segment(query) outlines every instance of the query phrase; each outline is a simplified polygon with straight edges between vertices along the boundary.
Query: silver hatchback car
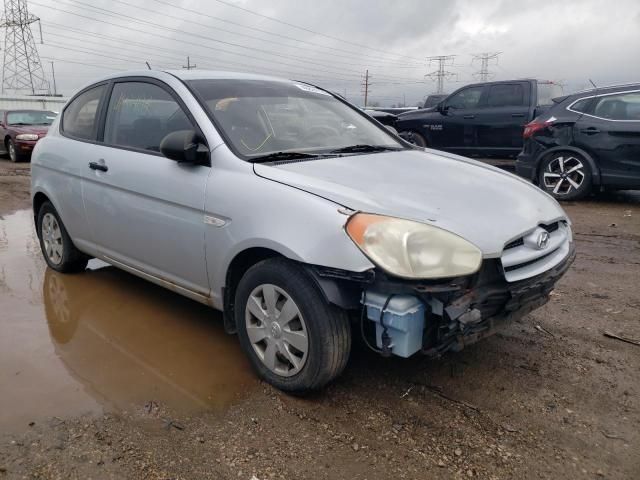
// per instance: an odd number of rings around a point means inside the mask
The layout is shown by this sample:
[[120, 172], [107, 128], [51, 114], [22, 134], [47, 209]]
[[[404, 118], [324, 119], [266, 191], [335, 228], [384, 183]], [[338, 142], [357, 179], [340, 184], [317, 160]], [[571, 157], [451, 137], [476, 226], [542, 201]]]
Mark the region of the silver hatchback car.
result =
[[308, 83], [255, 75], [199, 71], [144, 71], [110, 76], [85, 87], [71, 99], [34, 151], [32, 162], [32, 194], [35, 222], [44, 257], [50, 268], [64, 273], [83, 271], [92, 256], [222, 311], [226, 332], [238, 334], [242, 346], [259, 376], [282, 390], [298, 392], [320, 388], [340, 374], [348, 360], [353, 335], [357, 333], [368, 346], [383, 355], [410, 356], [418, 352], [432, 356], [458, 350], [493, 333], [500, 323], [518, 318], [546, 302], [553, 287], [572, 262], [575, 254], [569, 219], [554, 199], [521, 179], [475, 161], [410, 145], [340, 97]]

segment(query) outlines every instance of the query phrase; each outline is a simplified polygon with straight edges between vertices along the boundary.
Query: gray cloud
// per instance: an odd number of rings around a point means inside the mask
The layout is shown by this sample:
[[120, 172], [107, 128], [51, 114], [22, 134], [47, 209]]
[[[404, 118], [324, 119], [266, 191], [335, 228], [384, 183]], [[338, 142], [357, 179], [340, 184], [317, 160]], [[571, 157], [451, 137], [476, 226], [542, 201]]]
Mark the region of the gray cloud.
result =
[[[434, 84], [423, 78], [432, 68], [425, 63], [426, 56], [456, 53], [455, 65], [450, 68], [458, 74], [457, 82], [447, 84], [449, 91], [471, 81], [478, 64], [471, 64], [471, 54], [486, 51], [502, 51], [498, 64], [491, 67], [497, 79], [531, 77], [562, 80], [569, 90], [587, 86], [589, 77], [598, 83], [640, 80], [640, 4], [636, 1], [571, 0], [550, 2], [497, 0], [473, 1], [406, 0], [401, 2], [375, 2], [364, 0], [326, 0], [322, 2], [308, 0], [234, 1], [236, 5], [345, 41], [340, 41], [284, 25], [211, 0], [162, 0], [183, 8], [173, 8], [151, 0], [122, 0], [129, 5], [113, 0], [31, 0], [30, 11], [42, 18], [45, 44], [38, 47], [45, 66], [54, 58], [59, 89], [68, 94], [81, 85], [110, 71], [144, 67], [147, 60], [156, 68], [182, 68], [188, 54], [199, 67], [246, 71], [250, 70], [307, 80], [344, 93], [356, 103], [361, 102], [359, 78], [368, 67], [373, 79], [371, 98], [383, 104], [398, 103], [405, 96], [408, 103], [414, 103], [434, 89]], [[242, 28], [215, 19], [211, 15], [291, 39]], [[166, 28], [155, 27], [143, 22], [153, 22]]]

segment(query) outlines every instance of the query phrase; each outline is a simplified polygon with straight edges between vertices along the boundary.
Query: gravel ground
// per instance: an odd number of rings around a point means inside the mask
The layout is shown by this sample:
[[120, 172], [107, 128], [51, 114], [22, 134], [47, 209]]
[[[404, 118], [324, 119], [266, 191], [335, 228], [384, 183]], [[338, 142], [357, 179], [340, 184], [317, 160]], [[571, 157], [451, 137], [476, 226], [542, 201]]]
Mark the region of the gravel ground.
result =
[[[305, 398], [289, 397], [258, 381], [223, 408], [186, 413], [160, 401], [140, 402], [127, 408], [110, 408], [106, 401], [101, 412], [60, 417], [44, 416], [35, 407], [32, 419], [4, 432], [0, 422], [0, 478], [130, 478], [135, 479], [312, 478], [316, 479], [467, 478], [508, 479], [512, 478], [631, 479], [640, 477], [640, 412], [638, 375], [640, 371], [640, 346], [603, 336], [605, 330], [640, 340], [640, 194], [622, 193], [564, 205], [573, 222], [579, 258], [561, 281], [548, 304], [488, 340], [436, 361], [418, 357], [407, 360], [378, 358], [357, 342], [345, 374], [321, 393]], [[0, 216], [28, 207], [28, 165], [12, 165], [0, 159]], [[12, 379], [0, 375], [0, 393], [12, 390]], [[47, 390], [40, 396], [42, 410], [49, 400]], [[237, 339], [228, 336], [224, 341], [231, 345]], [[0, 312], [0, 337], [3, 320]]]

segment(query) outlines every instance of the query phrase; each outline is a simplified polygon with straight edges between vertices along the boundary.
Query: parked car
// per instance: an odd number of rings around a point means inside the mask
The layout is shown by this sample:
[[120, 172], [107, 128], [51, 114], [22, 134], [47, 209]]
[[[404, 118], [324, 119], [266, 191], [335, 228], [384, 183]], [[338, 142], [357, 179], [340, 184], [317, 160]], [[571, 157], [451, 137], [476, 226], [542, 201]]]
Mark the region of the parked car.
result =
[[552, 103], [551, 99], [562, 94], [561, 88], [552, 82], [533, 80], [514, 80], [473, 84], [462, 87], [445, 98], [432, 110], [424, 109], [399, 115], [397, 125], [400, 135], [419, 146], [443, 150], [468, 156], [486, 156], [515, 157], [522, 148], [522, 133], [526, 124], [539, 115]]
[[556, 105], [527, 125], [524, 131], [524, 147], [517, 159], [516, 170], [519, 175], [536, 183], [555, 198], [568, 200], [582, 198], [595, 189], [640, 189], [640, 83], [599, 88], [570, 95], [556, 99]]
[[376, 120], [388, 127], [391, 127], [393, 132], [397, 133], [396, 126], [397, 116], [393, 114], [384, 111], [376, 110], [365, 109], [364, 111]]
[[309, 84], [255, 75], [199, 71], [146, 71], [109, 76], [84, 88], [71, 99], [44, 139], [36, 146], [32, 162], [32, 200], [37, 233], [46, 263], [59, 272], [83, 272], [91, 256], [222, 311], [226, 332], [238, 334], [243, 349], [261, 378], [288, 392], [320, 388], [341, 373], [349, 357], [352, 332], [361, 334], [370, 347], [382, 354], [406, 357], [418, 352], [433, 356], [459, 349], [493, 333], [497, 325], [520, 317], [542, 304], [575, 257], [569, 218], [554, 199], [520, 178], [466, 158], [420, 149], [400, 139], [359, 109], [327, 91]]
[[443, 100], [449, 95], [446, 94], [432, 94], [427, 96], [424, 103], [423, 108], [426, 109], [435, 107]]
[[0, 111], [0, 135], [3, 140], [2, 145], [4, 152], [0, 152], [7, 154], [12, 162], [15, 162], [29, 159], [33, 149], [38, 140], [46, 135], [49, 127], [55, 118], [57, 114], [51, 111], [33, 110], [9, 110], [7, 111]]

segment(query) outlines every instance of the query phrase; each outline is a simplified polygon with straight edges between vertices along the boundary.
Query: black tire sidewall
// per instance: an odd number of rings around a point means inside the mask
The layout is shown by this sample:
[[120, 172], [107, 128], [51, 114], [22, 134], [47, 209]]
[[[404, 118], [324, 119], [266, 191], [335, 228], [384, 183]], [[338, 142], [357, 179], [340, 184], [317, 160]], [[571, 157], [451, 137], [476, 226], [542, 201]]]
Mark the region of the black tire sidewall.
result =
[[415, 146], [416, 145], [422, 148], [427, 148], [428, 144], [425, 137], [421, 134], [417, 132], [412, 132], [414, 139], [415, 139], [419, 140], [415, 142]]
[[[258, 263], [247, 271], [239, 283], [235, 294], [235, 318], [239, 339], [242, 347], [249, 358], [252, 366], [259, 376], [279, 389], [293, 393], [302, 393], [322, 387], [334, 376], [327, 371], [332, 361], [327, 335], [330, 335], [331, 325], [327, 317], [332, 314], [331, 307], [325, 300], [313, 282], [297, 264], [281, 259], [272, 259]], [[309, 344], [306, 361], [301, 371], [290, 377], [281, 376], [270, 371], [256, 354], [246, 332], [245, 315], [246, 303], [252, 291], [261, 284], [273, 284], [285, 291], [297, 305], [305, 322]]]
[[[77, 258], [81, 255], [76, 249], [58, 213], [50, 202], [45, 202], [41, 206], [37, 216], [36, 230], [40, 245], [45, 261], [50, 268], [59, 272], [66, 273], [76, 271], [83, 270], [86, 265], [86, 259]], [[62, 260], [58, 265], [51, 262], [46, 253], [42, 233], [42, 223], [44, 216], [48, 213], [52, 214], [56, 219], [61, 231], [63, 251]]]
[[[577, 200], [583, 198], [590, 193], [592, 184], [592, 177], [591, 168], [589, 164], [582, 155], [571, 152], [556, 152], [546, 157], [541, 161], [538, 176], [538, 186], [557, 200], [564, 201]], [[575, 157], [583, 164], [584, 168], [585, 178], [582, 184], [578, 190], [573, 190], [570, 194], [564, 195], [557, 195], [545, 187], [543, 175], [548, 165], [554, 160], [560, 156], [566, 156], [569, 155]]]
[[[15, 144], [11, 138], [7, 142], [7, 153], [11, 162], [17, 163], [20, 159]], [[11, 154], [11, 149], [13, 149], [14, 155], [12, 158]]]

